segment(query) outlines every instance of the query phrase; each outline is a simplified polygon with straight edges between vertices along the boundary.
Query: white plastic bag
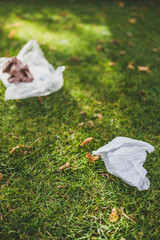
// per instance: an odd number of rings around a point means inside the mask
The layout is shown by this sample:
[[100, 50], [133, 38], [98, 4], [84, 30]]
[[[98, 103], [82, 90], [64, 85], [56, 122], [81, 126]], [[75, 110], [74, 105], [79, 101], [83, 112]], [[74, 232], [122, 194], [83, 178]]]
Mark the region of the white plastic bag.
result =
[[65, 67], [63, 66], [59, 67], [55, 70], [52, 65], [48, 63], [48, 62], [45, 58], [43, 53], [38, 44], [36, 40], [31, 40], [22, 48], [17, 56], [17, 58], [26, 64], [27, 64], [29, 69], [33, 76], [34, 80], [31, 82], [21, 82], [17, 84], [11, 83], [8, 82], [9, 73], [3, 73], [3, 69], [4, 65], [10, 58], [0, 58], [0, 78], [2, 81], [3, 85], [7, 88], [5, 94], [5, 100], [14, 99], [21, 99], [38, 96], [45, 96], [50, 94], [50, 93], [58, 91], [63, 85], [63, 76], [62, 72], [64, 71]]
[[132, 186], [134, 186], [138, 188], [138, 190], [145, 190], [149, 188], [150, 184], [149, 180], [146, 176], [147, 172], [143, 167], [143, 165], [146, 159], [146, 155], [147, 155], [146, 151], [150, 153], [154, 151], [154, 147], [151, 145], [145, 142], [132, 139], [124, 137], [117, 137], [107, 144], [92, 153], [94, 155], [101, 155], [102, 158], [108, 171], [109, 172], [114, 175], [120, 178], [127, 183]]

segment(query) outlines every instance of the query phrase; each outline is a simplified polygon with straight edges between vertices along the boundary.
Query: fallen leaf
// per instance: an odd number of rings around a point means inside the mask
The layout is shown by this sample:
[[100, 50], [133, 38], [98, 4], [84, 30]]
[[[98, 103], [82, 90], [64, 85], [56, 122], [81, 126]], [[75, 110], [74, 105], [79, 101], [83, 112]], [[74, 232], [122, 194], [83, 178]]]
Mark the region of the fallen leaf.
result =
[[133, 10], [137, 10], [137, 7], [135, 6], [131, 6], [130, 9]]
[[99, 38], [98, 43], [102, 44], [103, 42], [104, 44], [104, 40], [100, 39]]
[[70, 163], [68, 161], [66, 164], [60, 167], [59, 166], [59, 171], [63, 170], [64, 169], [69, 167]]
[[108, 181], [109, 179], [109, 174], [105, 173], [104, 173], [100, 175], [107, 177]]
[[137, 16], [138, 15], [137, 12], [131, 12], [131, 16]]
[[158, 49], [154, 48], [152, 48], [153, 53], [154, 52], [158, 52]]
[[148, 72], [149, 74], [150, 70], [149, 67], [145, 66], [138, 66], [138, 70], [141, 72]]
[[133, 42], [128, 42], [128, 46], [132, 46], [131, 47], [135, 45]]
[[87, 153], [86, 157], [87, 157], [90, 163], [92, 163], [96, 160], [100, 158], [99, 154], [98, 156], [93, 156], [89, 153]]
[[66, 12], [62, 12], [61, 11], [60, 16], [67, 16], [67, 13]]
[[10, 57], [10, 54], [9, 53], [5, 53], [5, 57]]
[[69, 61], [76, 62], [80, 62], [82, 59], [80, 57], [72, 56], [73, 57], [69, 58]]
[[59, 185], [55, 188], [57, 189], [62, 188], [66, 188], [66, 185]]
[[12, 29], [9, 34], [8, 36], [9, 38], [13, 38], [16, 33], [16, 30], [14, 29]]
[[120, 53], [119, 51], [120, 55], [124, 56], [125, 55], [125, 51], [120, 51]]
[[120, 42], [121, 41], [117, 39], [113, 39], [112, 38], [111, 43], [115, 44], [119, 44]]
[[117, 212], [115, 206], [112, 210], [112, 212], [109, 216], [110, 221], [113, 222], [117, 221], [119, 217], [118, 218]]
[[109, 62], [108, 64], [109, 66], [114, 67], [116, 64], [116, 62]]
[[88, 124], [85, 126], [90, 127], [94, 127], [94, 125], [93, 121], [88, 121]]
[[134, 18], [132, 18], [128, 20], [130, 23], [135, 24], [137, 20]]
[[82, 122], [78, 124], [80, 125], [78, 126], [84, 126], [84, 122]]
[[97, 45], [96, 49], [99, 53], [99, 51], [103, 51], [104, 49], [104, 47], [103, 46], [99, 44], [100, 45]]
[[99, 119], [100, 120], [104, 119], [103, 118], [103, 116], [102, 115], [98, 113], [97, 116]]
[[145, 94], [146, 93], [142, 91], [138, 91], [138, 94], [144, 96]]
[[2, 180], [3, 176], [2, 172], [1, 174], [0, 172], [0, 180]]
[[86, 139], [81, 143], [81, 147], [82, 145], [83, 147], [88, 143], [90, 142], [95, 138], [91, 137]]
[[147, 10], [149, 8], [146, 6], [142, 6], [143, 11], [144, 10]]
[[121, 9], [122, 8], [125, 6], [125, 3], [121, 1], [118, 3], [118, 5]]
[[43, 101], [41, 97], [39, 96], [38, 95], [38, 100], [39, 100], [42, 105], [43, 103]]
[[131, 69], [135, 69], [134, 65], [133, 67], [133, 62], [131, 60], [128, 65], [128, 68]]
[[31, 148], [31, 146], [27, 146], [20, 144], [18, 145], [17, 146], [12, 148], [12, 150], [8, 153], [12, 154], [16, 151], [15, 150], [21, 147], [26, 148]]
[[131, 33], [127, 33], [128, 38], [129, 37], [133, 37], [133, 34]]
[[127, 215], [125, 214], [122, 207], [120, 209], [122, 213], [122, 215], [126, 217], [126, 218], [130, 220], [135, 224], [137, 223]]

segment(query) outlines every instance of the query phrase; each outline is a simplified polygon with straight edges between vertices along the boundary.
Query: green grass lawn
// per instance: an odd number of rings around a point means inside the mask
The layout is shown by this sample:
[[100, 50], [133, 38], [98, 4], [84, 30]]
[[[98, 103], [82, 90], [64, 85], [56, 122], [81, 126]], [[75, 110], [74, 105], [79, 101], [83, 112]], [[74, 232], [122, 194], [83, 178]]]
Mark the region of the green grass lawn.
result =
[[[5, 87], [0, 83], [1, 136], [1, 149], [0, 160], [1, 184], [0, 207], [1, 211], [0, 222], [0, 240], [73, 239], [106, 239], [127, 240], [136, 239], [140, 240], [151, 239], [155, 240], [160, 238], [159, 227], [159, 171], [160, 135], [160, 1], [126, 1], [124, 5], [115, 1], [54, 0], [20, 1], [14, 1], [0, 1], [0, 57], [7, 56], [15, 56], [24, 45], [32, 38], [37, 40], [43, 50], [48, 61], [56, 68], [62, 65], [67, 66], [64, 75], [64, 87], [59, 91], [41, 99], [35, 98], [4, 102]], [[135, 188], [128, 185], [118, 178], [109, 174], [109, 179], [103, 174], [107, 172], [101, 159], [89, 164], [86, 154], [106, 144], [117, 136], [123, 136], [145, 141], [153, 145], [156, 149], [152, 154], [148, 154], [145, 165], [151, 185], [149, 190], [140, 192]], [[119, 217], [115, 223], [111, 222], [109, 216], [115, 206]], [[19, 144], [23, 144], [32, 148], [20, 148], [10, 155], [10, 150]], [[88, 137], [96, 138], [84, 147], [80, 146], [81, 142]], [[149, 66], [150, 72], [140, 72], [137, 66]], [[70, 166], [66, 170], [58, 171], [59, 167], [66, 163], [70, 161]], [[135, 223], [125, 217], [120, 210], [121, 208]], [[128, 68], [129, 61], [133, 63], [134, 69]], [[102, 121], [98, 118], [97, 113], [103, 116]], [[87, 122], [92, 120], [94, 127]]]

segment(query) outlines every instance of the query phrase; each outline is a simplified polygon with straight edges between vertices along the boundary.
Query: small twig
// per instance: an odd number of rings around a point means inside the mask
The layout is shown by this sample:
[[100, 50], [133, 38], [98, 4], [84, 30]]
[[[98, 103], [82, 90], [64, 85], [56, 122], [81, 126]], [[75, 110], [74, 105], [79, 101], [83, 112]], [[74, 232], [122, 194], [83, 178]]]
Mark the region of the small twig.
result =
[[127, 215], [125, 214], [122, 207], [120, 209], [122, 213], [123, 216], [130, 220], [135, 224], [137, 223]]

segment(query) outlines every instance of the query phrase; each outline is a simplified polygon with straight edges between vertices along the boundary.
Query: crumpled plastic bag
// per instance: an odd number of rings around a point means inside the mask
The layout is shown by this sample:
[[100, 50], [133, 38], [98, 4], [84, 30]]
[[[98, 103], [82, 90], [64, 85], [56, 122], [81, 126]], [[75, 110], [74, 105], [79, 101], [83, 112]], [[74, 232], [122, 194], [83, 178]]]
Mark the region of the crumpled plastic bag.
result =
[[93, 155], [101, 155], [102, 159], [103, 160], [108, 171], [109, 172], [114, 175], [120, 178], [127, 183], [132, 186], [137, 187], [139, 191], [146, 190], [149, 188], [150, 184], [149, 180], [146, 176], [147, 172], [143, 165], [146, 159], [147, 154], [146, 151], [150, 154], [153, 150], [154, 152], [154, 147], [151, 145], [145, 142], [128, 138], [126, 137], [117, 137], [110, 142], [97, 150], [92, 152]]
[[17, 56], [17, 60], [18, 59], [28, 66], [29, 69], [34, 78], [32, 82], [21, 82], [16, 84], [8, 82], [8, 78], [11, 76], [7, 73], [3, 73], [3, 68], [7, 61], [11, 59], [6, 57], [0, 58], [0, 80], [1, 78], [3, 84], [6, 88], [5, 95], [5, 100], [16, 99], [22, 99], [32, 97], [45, 96], [50, 94], [50, 93], [58, 91], [63, 85], [63, 74], [62, 74], [65, 68], [64, 66], [59, 67], [55, 70], [52, 65], [48, 63], [48, 62], [45, 58], [43, 53], [38, 44], [36, 40], [31, 40], [22, 48]]

